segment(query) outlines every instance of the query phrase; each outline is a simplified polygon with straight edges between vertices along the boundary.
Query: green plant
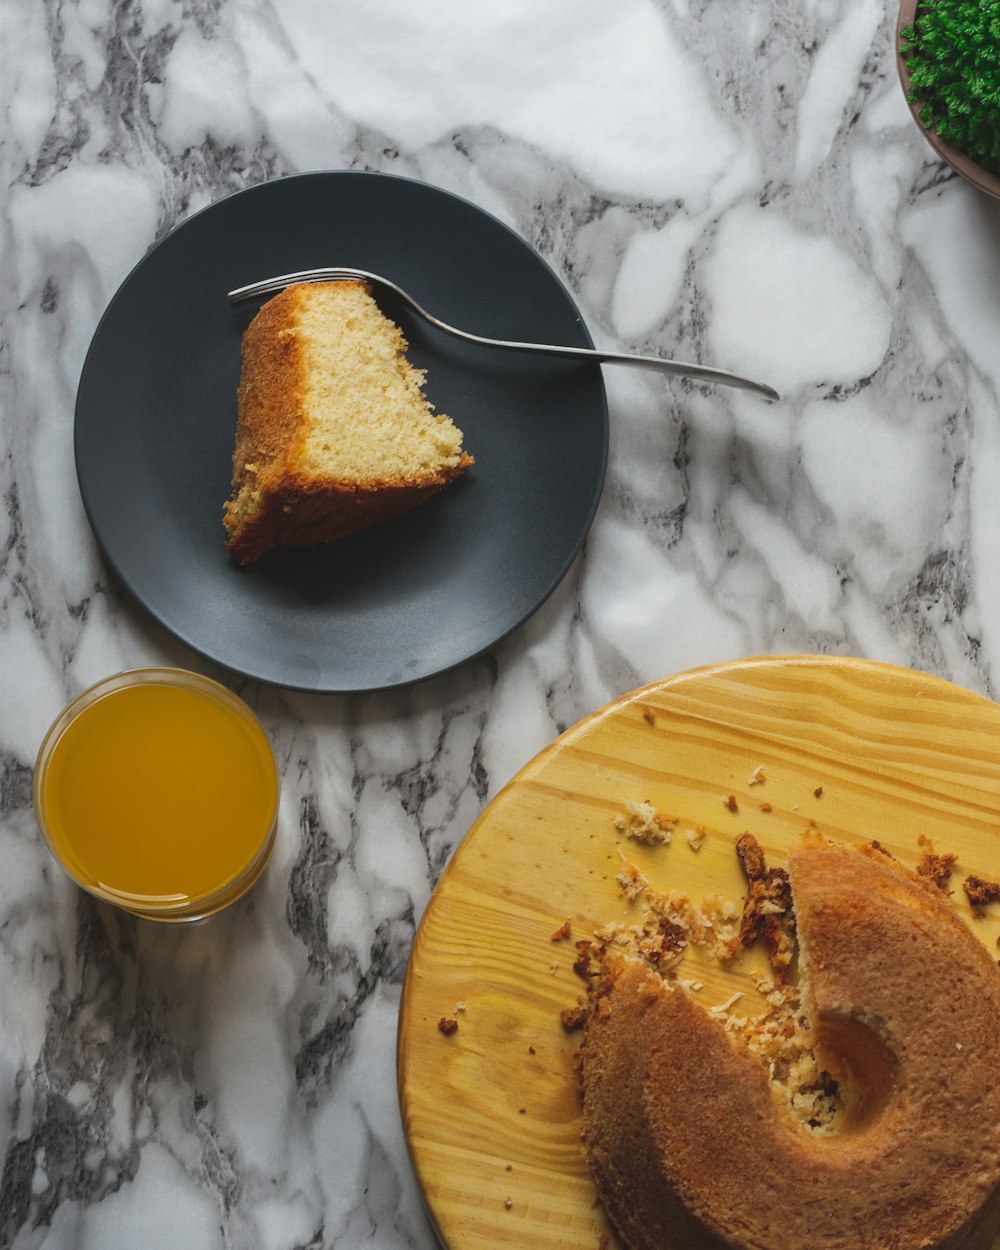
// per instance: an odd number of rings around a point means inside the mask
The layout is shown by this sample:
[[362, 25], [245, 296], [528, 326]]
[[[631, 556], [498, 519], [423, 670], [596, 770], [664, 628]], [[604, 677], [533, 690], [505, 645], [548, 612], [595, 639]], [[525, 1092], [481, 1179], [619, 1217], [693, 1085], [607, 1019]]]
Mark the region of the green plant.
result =
[[957, 148], [993, 174], [1000, 174], [1000, 0], [927, 0], [919, 5], [913, 24], [900, 31], [900, 52], [908, 70], [910, 103], [919, 106], [920, 124]]

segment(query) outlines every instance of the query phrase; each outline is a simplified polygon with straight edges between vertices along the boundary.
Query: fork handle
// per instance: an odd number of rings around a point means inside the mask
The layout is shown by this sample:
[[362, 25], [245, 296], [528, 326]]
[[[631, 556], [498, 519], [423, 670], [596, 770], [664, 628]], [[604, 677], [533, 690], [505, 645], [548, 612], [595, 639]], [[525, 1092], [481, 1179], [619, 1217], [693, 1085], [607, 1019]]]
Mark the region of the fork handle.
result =
[[[585, 360], [597, 363], [616, 364], [656, 370], [664, 373], [756, 392], [771, 400], [780, 400], [779, 393], [766, 384], [716, 368], [644, 355], [612, 352], [596, 349], [501, 340], [481, 337], [462, 331], [457, 336], [497, 349], [541, 354], [559, 358]], [[437, 327], [449, 333], [452, 329], [439, 322]]]

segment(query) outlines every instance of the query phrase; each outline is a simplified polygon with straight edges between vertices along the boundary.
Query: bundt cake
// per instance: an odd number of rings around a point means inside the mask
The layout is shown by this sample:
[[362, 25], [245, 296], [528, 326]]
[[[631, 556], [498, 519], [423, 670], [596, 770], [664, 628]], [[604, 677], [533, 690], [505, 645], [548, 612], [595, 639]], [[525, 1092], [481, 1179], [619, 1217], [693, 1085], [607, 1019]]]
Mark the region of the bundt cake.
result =
[[945, 895], [875, 848], [839, 846], [814, 839], [790, 855], [789, 866], [798, 936], [800, 984], [817, 1052], [839, 1085], [839, 1106], [828, 1132], [813, 1131], [777, 1098], [765, 1066], [683, 988], [634, 958], [607, 954], [592, 992], [581, 1059], [585, 1148], [600, 1199], [630, 1250], [993, 1250], [1000, 1232], [1000, 972], [989, 953], [953, 913]]
[[405, 360], [407, 344], [399, 328], [381, 313], [364, 283], [358, 281], [296, 284], [263, 305], [244, 335], [231, 499], [225, 505], [226, 546], [237, 563], [249, 563], [274, 546], [305, 546], [334, 539], [406, 513], [461, 474], [474, 460], [462, 450], [462, 433], [445, 414], [435, 414], [422, 392], [424, 375]]

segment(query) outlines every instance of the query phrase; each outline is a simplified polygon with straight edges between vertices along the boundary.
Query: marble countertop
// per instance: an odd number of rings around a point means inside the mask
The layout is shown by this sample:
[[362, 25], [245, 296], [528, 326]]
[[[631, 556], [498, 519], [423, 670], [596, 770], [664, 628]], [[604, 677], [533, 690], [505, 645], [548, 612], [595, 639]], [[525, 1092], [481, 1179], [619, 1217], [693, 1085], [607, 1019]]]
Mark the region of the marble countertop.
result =
[[[849, 653], [918, 668], [993, 697], [1000, 660], [1000, 350], [1000, 205], [952, 176], [915, 128], [898, 84], [891, 45], [895, 14], [883, 1], [637, 0], [502, 4], [224, 0], [10, 0], [3, 12], [3, 425], [0, 526], [0, 1244], [22, 1250], [432, 1248], [436, 1242], [408, 1161], [395, 1099], [394, 1046], [400, 989], [415, 926], [448, 857], [488, 801], [532, 755], [578, 719], [636, 686], [706, 662], [772, 652]], [[412, 688], [365, 696], [317, 696], [247, 683], [211, 666], [155, 625], [106, 568], [84, 517], [73, 461], [73, 399], [89, 340], [117, 286], [151, 245], [182, 219], [234, 189], [313, 169], [364, 169], [403, 174], [456, 192], [501, 218], [540, 252], [567, 284], [599, 346], [683, 357], [760, 376], [782, 392], [781, 403], [636, 372], [605, 369], [612, 443], [603, 500], [583, 553], [541, 610], [491, 652]], [[245, 906], [184, 932], [133, 921], [80, 893], [52, 863], [37, 834], [30, 795], [35, 751], [55, 713], [87, 685], [121, 668], [166, 662], [230, 682], [259, 714], [276, 748], [284, 786], [276, 858]]]

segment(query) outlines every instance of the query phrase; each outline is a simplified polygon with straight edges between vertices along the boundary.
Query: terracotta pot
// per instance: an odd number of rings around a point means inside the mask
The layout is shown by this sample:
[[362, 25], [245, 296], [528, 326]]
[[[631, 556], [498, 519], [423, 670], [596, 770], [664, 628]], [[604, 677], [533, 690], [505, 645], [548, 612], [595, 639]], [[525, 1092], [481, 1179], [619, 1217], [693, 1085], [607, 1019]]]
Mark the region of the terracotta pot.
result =
[[[968, 181], [989, 195], [1000, 198], [1000, 176], [988, 172], [968, 156], [933, 132], [924, 127], [919, 118], [919, 106], [909, 104], [910, 109], [922, 132], [941, 159]], [[901, 0], [896, 30], [896, 57], [901, 85], [905, 95], [909, 94], [909, 77], [906, 66], [900, 54], [900, 31], [913, 23], [921, 0]]]

